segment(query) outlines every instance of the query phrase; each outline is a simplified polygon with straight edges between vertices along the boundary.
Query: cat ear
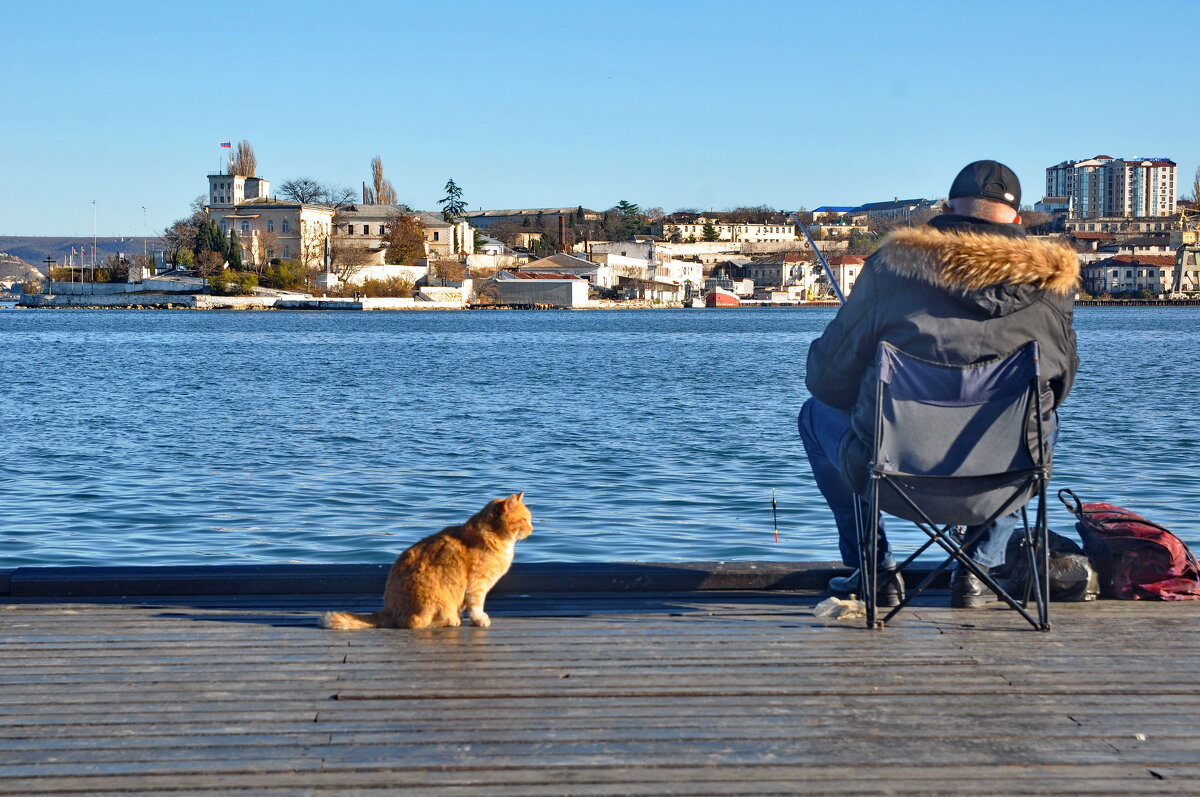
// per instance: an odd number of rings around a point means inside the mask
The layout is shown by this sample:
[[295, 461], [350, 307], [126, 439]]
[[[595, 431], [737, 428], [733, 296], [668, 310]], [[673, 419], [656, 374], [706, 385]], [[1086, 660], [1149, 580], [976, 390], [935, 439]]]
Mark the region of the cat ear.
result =
[[505, 508], [509, 508], [515, 505], [521, 501], [524, 494], [524, 492], [519, 493], [515, 493], [507, 497], [504, 501]]

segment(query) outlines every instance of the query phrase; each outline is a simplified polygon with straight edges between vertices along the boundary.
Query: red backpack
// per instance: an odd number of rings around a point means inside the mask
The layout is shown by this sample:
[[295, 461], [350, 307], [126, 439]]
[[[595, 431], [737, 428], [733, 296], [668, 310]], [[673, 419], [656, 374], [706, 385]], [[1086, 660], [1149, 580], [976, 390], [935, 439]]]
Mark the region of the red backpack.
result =
[[[1126, 509], [1105, 503], [1082, 504], [1074, 492], [1065, 489], [1058, 492], [1059, 498], [1077, 518], [1076, 526], [1086, 553], [1099, 574], [1102, 597], [1130, 600], [1161, 600], [1168, 601], [1200, 599], [1200, 567], [1188, 547], [1172, 532]], [[1070, 496], [1075, 505], [1070, 503], [1063, 495]]]

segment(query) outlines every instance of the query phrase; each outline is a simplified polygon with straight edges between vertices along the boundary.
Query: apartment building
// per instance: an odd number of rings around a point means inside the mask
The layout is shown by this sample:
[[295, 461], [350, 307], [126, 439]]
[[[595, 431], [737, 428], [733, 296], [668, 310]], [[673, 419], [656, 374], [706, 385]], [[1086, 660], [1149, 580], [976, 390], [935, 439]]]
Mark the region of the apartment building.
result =
[[1160, 157], [1124, 159], [1101, 155], [1090, 159], [1066, 161], [1046, 169], [1046, 197], [1067, 197], [1069, 204], [1069, 217], [1075, 219], [1169, 216], [1176, 211], [1177, 179], [1177, 165], [1169, 159]]

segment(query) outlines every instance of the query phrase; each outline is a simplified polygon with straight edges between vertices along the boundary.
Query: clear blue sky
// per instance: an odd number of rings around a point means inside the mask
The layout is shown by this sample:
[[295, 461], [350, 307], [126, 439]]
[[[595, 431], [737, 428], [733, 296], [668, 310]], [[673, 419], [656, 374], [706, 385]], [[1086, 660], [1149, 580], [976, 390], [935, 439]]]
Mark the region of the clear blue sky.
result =
[[275, 184], [301, 176], [358, 187], [378, 154], [403, 203], [434, 210], [447, 178], [455, 178], [471, 208], [585, 206], [602, 210], [622, 199], [665, 210], [765, 204], [784, 209], [944, 194], [957, 168], [978, 157], [1002, 160], [1019, 172], [1029, 203], [1041, 195], [1046, 165], [1095, 155], [1172, 157], [1180, 166], [1179, 183], [1187, 191], [1197, 164], [1197, 111], [1187, 57], [1200, 22], [1200, 5], [1191, 3], [945, 2], [623, 2], [256, 2], [200, 4], [0, 0], [3, 178], [0, 182], [0, 235], [91, 235], [94, 198], [99, 235], [139, 235], [160, 229], [184, 214], [223, 155], [220, 141], [252, 141], [261, 173]]

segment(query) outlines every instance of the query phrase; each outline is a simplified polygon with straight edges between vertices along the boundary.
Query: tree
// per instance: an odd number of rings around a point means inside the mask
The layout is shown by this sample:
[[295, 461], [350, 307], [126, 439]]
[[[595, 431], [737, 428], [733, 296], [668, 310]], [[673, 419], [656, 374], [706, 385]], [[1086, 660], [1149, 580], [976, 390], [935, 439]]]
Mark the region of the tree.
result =
[[317, 181], [310, 178], [299, 178], [286, 181], [280, 186], [278, 193], [282, 198], [299, 203], [319, 203], [325, 194], [325, 187]]
[[239, 272], [243, 268], [242, 247], [235, 230], [231, 230], [228, 242], [228, 263], [230, 268]]
[[725, 211], [725, 217], [731, 222], [741, 224], [764, 223], [777, 214], [776, 210], [766, 205], [757, 206], [741, 206]]
[[333, 184], [323, 184], [321, 196], [318, 203], [328, 205], [337, 209], [352, 204], [356, 195], [354, 190], [350, 187]]
[[531, 252], [538, 257], [544, 257], [555, 253], [558, 249], [558, 242], [557, 237], [548, 233], [544, 233], [540, 238], [532, 242], [531, 247]]
[[621, 200], [615, 208], [622, 217], [623, 238], [630, 239], [644, 231], [645, 223], [645, 218], [642, 214], [637, 204]]
[[706, 242], [714, 242], [720, 239], [718, 232], [712, 221], [709, 220], [704, 223], [702, 230], [702, 240]]
[[386, 262], [404, 265], [409, 265], [426, 255], [425, 249], [424, 230], [417, 218], [406, 213], [399, 212], [390, 220], [382, 240], [386, 245], [385, 258]]
[[456, 260], [436, 260], [432, 266], [432, 275], [439, 280], [460, 282], [467, 277], [467, 270], [465, 265]]
[[375, 156], [371, 162], [373, 188], [368, 189], [368, 204], [396, 205], [396, 194], [392, 185], [383, 175], [383, 166], [380, 156]]
[[1029, 208], [1023, 208], [1021, 211], [1021, 224], [1027, 231], [1035, 233], [1049, 233], [1054, 219], [1053, 214], [1042, 211], [1036, 211]]
[[230, 154], [230, 174], [248, 177], [255, 177], [256, 159], [252, 146], [248, 140], [243, 139]]
[[604, 212], [600, 224], [599, 233], [599, 237], [606, 240], [616, 241], [624, 239], [626, 230], [625, 223], [625, 218], [618, 208], [614, 207]]
[[224, 264], [228, 251], [228, 245], [224, 235], [215, 221], [209, 219], [201, 223], [197, 232], [193, 248], [197, 262], [202, 265], [207, 265], [212, 259], [205, 256], [210, 253], [220, 256], [220, 264]]
[[344, 283], [348, 281], [374, 260], [375, 254], [369, 247], [356, 241], [349, 241], [335, 238], [332, 243], [330, 252], [332, 269]]
[[311, 178], [304, 177], [286, 181], [279, 187], [278, 196], [293, 202], [308, 204], [319, 204], [328, 205], [336, 208], [351, 204], [355, 196], [354, 190], [348, 187], [327, 183], [321, 183]]
[[162, 234], [167, 249], [172, 253], [171, 261], [178, 264], [179, 253], [185, 250], [189, 252], [194, 250], [197, 233], [201, 224], [208, 219], [204, 209], [205, 195], [201, 195], [192, 200], [190, 215], [177, 220], [164, 230]]
[[437, 202], [442, 206], [442, 216], [445, 221], [452, 224], [462, 219], [466, 211], [466, 207], [461, 188], [455, 183], [453, 179], [449, 179], [444, 188], [446, 196]]
[[853, 230], [849, 238], [847, 254], [866, 255], [872, 254], [878, 246], [880, 239], [877, 235], [859, 230]]
[[280, 254], [279, 235], [274, 230], [259, 229], [256, 236], [255, 247], [251, 255], [251, 263], [257, 274], [262, 275], [270, 261]]

